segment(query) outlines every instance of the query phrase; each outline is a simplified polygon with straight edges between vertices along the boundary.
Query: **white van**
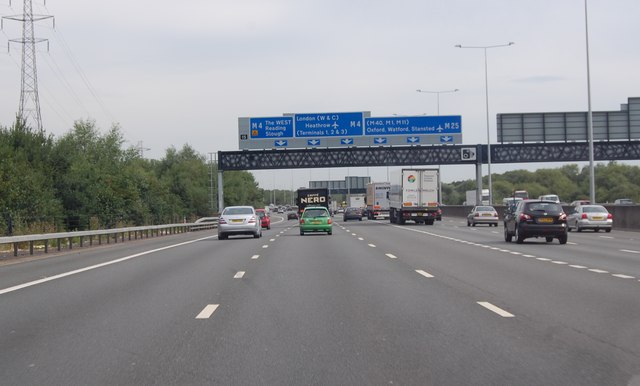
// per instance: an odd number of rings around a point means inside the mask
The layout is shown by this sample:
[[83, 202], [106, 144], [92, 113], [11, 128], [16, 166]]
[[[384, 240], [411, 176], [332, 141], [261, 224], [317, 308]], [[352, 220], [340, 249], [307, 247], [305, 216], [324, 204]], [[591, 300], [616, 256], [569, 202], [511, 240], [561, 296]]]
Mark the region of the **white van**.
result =
[[552, 201], [556, 203], [560, 203], [560, 200], [558, 195], [553, 194], [550, 194], [546, 195], [542, 195], [538, 197], [539, 200]]

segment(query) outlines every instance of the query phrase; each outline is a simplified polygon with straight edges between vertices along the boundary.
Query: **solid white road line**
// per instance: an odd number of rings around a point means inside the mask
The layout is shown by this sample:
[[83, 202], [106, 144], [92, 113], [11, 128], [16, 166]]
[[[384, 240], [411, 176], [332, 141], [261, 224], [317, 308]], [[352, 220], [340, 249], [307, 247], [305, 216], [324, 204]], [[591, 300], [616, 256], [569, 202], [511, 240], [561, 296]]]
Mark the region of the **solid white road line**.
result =
[[514, 317], [516, 316], [512, 314], [488, 302], [478, 302], [476, 303], [495, 313], [503, 317], [507, 317], [509, 318]]
[[210, 318], [217, 308], [218, 308], [219, 304], [208, 304], [196, 317], [196, 319], [206, 319]]
[[394, 255], [390, 253], [387, 253], [386, 256], [392, 259], [396, 259], [398, 258]]
[[433, 278], [434, 276], [422, 270], [415, 270], [415, 272], [416, 272], [423, 276], [427, 278]]
[[259, 255], [254, 255], [250, 258], [253, 259], [254, 259], [254, 260], [259, 258]]
[[149, 254], [193, 243], [212, 238], [218, 236], [210, 236], [202, 238], [159, 248], [142, 252], [110, 261], [60, 274], [45, 278], [22, 284], [0, 290], [0, 295], [15, 291], [47, 282], [55, 280], [76, 274], [88, 271], [121, 262]]

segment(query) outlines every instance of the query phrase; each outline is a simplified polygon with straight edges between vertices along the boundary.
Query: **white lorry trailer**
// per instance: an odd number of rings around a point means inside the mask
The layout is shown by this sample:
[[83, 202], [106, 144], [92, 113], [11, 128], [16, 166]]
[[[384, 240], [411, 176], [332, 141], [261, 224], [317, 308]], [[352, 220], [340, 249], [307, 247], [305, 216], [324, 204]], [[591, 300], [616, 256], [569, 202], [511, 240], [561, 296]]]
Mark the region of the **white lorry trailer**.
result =
[[389, 196], [390, 216], [390, 223], [403, 224], [409, 220], [418, 223], [424, 223], [432, 226], [439, 215], [439, 186], [440, 178], [438, 169], [417, 169], [413, 168], [392, 171], [391, 176]]
[[367, 213], [367, 217], [370, 219], [381, 219], [389, 217], [389, 201], [388, 194], [390, 190], [390, 182], [373, 182], [368, 184], [367, 185], [366, 203]]
[[466, 199], [464, 205], [470, 206], [485, 205], [490, 205], [489, 198], [489, 190], [487, 189], [482, 189], [481, 202], [480, 204], [476, 203], [476, 190], [470, 190], [466, 191]]

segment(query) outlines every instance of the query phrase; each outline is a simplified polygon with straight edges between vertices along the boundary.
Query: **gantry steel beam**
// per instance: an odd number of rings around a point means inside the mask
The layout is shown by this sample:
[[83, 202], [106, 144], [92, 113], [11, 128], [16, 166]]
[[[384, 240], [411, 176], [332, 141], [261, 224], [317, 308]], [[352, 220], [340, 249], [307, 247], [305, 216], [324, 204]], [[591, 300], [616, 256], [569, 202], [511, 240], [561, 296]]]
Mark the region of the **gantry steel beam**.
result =
[[[326, 168], [380, 166], [408, 166], [462, 164], [483, 164], [487, 162], [486, 145], [438, 145], [432, 146], [328, 148], [265, 150], [218, 151], [219, 171], [236, 170], [285, 169], [308, 168]], [[561, 143], [505, 144], [491, 144], [492, 163], [576, 162], [581, 161], [588, 161], [588, 142], [583, 142]], [[633, 160], [640, 160], [640, 141], [622, 141], [618, 142], [595, 142], [594, 147], [595, 159], [600, 161]], [[476, 160], [462, 159], [462, 148], [476, 150]]]

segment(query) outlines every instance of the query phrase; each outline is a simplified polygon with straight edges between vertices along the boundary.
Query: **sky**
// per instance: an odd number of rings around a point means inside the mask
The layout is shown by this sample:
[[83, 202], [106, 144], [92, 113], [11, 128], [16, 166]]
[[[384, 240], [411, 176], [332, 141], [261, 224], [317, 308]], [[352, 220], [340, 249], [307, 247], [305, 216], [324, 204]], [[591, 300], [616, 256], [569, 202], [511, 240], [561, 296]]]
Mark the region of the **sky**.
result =
[[[128, 146], [139, 146], [146, 158], [161, 159], [170, 147], [179, 149], [186, 144], [207, 157], [213, 152], [238, 150], [238, 117], [274, 117], [287, 113], [370, 111], [372, 116], [437, 114], [437, 94], [417, 93], [417, 89], [436, 91], [459, 89], [458, 93], [440, 93], [440, 115], [461, 115], [463, 144], [487, 143], [484, 50], [454, 48], [458, 44], [473, 46], [499, 45], [514, 42], [513, 46], [489, 49], [487, 65], [491, 143], [496, 143], [496, 113], [587, 111], [587, 80], [585, 0], [398, 0], [392, 1], [364, 0], [126, 0], [95, 1], [65, 0], [33, 1], [34, 13], [55, 16], [55, 29], [50, 19], [37, 22], [34, 35], [50, 42], [37, 45], [38, 84], [44, 130], [58, 138], [71, 130], [74, 121], [90, 119], [104, 132], [118, 124]], [[589, 0], [588, 25], [592, 106], [594, 111], [619, 110], [629, 97], [640, 97], [640, 22], [640, 0]], [[307, 184], [308, 180], [343, 179], [345, 175], [371, 176], [374, 181], [386, 180], [387, 167], [252, 171], [262, 188], [294, 189]], [[21, 44], [13, 43], [0, 56], [0, 126], [10, 126], [16, 118], [20, 95]], [[475, 178], [474, 166], [442, 166], [442, 181], [447, 182]], [[4, 19], [0, 43], [21, 37], [21, 23]], [[559, 166], [553, 164], [492, 165], [492, 173]], [[22, 0], [0, 0], [1, 16], [22, 14]]]

